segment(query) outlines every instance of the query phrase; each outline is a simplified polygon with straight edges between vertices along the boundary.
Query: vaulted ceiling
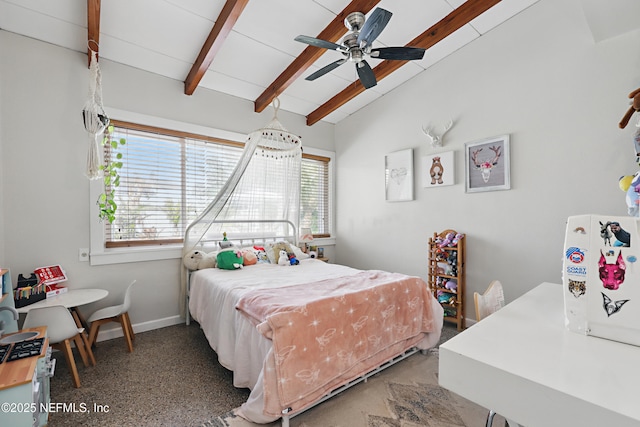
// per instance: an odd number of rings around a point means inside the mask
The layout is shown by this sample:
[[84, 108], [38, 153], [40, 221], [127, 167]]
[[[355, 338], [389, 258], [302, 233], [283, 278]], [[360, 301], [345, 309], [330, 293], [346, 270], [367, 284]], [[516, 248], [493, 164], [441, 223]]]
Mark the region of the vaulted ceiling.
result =
[[[0, 0], [0, 28], [81, 52], [91, 48], [104, 58], [184, 82], [184, 95], [190, 96], [204, 87], [252, 101], [256, 112], [263, 111], [277, 95], [282, 109], [306, 116], [308, 126], [320, 120], [336, 123], [410, 79], [539, 0], [537, 0], [337, 0], [110, 0]], [[378, 7], [391, 11], [393, 16], [372, 47], [411, 46], [427, 49], [422, 60], [398, 61], [365, 58], [374, 70], [378, 85], [364, 90], [352, 63], [347, 63], [313, 81], [306, 81], [305, 77], [342, 57], [341, 53], [303, 44], [293, 39], [300, 34], [338, 43], [348, 31], [343, 21], [350, 12], [359, 11], [369, 16]]]

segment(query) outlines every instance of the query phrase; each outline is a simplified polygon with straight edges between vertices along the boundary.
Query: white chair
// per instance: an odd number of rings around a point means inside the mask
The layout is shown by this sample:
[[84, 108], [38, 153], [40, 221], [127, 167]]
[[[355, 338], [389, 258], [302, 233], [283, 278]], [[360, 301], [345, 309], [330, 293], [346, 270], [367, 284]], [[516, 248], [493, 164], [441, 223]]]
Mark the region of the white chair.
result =
[[85, 366], [89, 366], [89, 354], [93, 365], [95, 365], [95, 360], [83, 328], [78, 328], [73, 318], [68, 309], [63, 306], [50, 306], [52, 307], [35, 308], [28, 311], [22, 328], [30, 328], [40, 326], [46, 326], [48, 339], [51, 346], [63, 352], [71, 373], [74, 387], [80, 388], [80, 381], [76, 365], [71, 346], [71, 339], [75, 342], [76, 347], [82, 358]]
[[129, 353], [133, 351], [133, 341], [135, 337], [128, 313], [131, 302], [131, 291], [133, 286], [137, 280], [133, 280], [126, 289], [123, 303], [119, 305], [102, 308], [93, 313], [87, 320], [90, 324], [89, 341], [92, 346], [95, 344], [100, 326], [105, 323], [116, 322], [120, 324], [126, 341]]
[[498, 280], [493, 280], [484, 293], [479, 295], [478, 291], [474, 293], [474, 300], [477, 322], [492, 314], [501, 308], [505, 306], [505, 301], [503, 288], [501, 284]]
[[[483, 294], [476, 292], [474, 294], [474, 301], [476, 314], [476, 318], [478, 322], [502, 308], [505, 304], [504, 293], [502, 285], [498, 280], [493, 280]], [[490, 410], [487, 417], [485, 427], [491, 427], [496, 414], [494, 410]], [[508, 424], [505, 420], [505, 425], [509, 425]]]

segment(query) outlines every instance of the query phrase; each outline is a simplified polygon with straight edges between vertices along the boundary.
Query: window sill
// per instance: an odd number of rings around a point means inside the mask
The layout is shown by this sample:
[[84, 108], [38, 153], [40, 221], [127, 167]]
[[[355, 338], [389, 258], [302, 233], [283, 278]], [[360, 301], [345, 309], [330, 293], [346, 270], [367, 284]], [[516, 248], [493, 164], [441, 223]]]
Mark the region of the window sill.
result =
[[97, 265], [104, 265], [125, 263], [160, 260], [174, 259], [178, 259], [182, 257], [182, 245], [168, 245], [162, 247], [105, 249], [101, 252], [92, 252], [90, 255], [90, 263], [92, 266]]

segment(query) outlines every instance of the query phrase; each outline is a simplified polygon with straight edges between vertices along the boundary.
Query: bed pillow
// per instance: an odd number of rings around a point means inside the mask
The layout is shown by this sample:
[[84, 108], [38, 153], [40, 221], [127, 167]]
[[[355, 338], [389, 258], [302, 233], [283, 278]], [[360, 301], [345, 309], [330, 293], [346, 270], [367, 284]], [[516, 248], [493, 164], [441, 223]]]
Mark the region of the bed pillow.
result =
[[301, 260], [309, 258], [309, 255], [303, 252], [302, 249], [297, 246], [293, 245], [291, 245], [291, 247], [295, 256], [298, 260]]
[[293, 249], [289, 243], [285, 241], [277, 241], [279, 242], [274, 242], [266, 244], [266, 250], [270, 263], [274, 264], [278, 264], [278, 259], [280, 250], [284, 250], [289, 254], [294, 253]]

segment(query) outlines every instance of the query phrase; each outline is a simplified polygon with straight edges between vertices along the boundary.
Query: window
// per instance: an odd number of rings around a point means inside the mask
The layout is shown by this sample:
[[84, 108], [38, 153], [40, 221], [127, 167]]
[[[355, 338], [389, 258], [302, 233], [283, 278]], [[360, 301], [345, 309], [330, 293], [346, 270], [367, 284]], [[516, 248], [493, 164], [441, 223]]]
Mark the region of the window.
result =
[[[104, 222], [104, 244], [106, 248], [153, 246], [181, 243], [187, 226], [203, 211], [214, 198], [233, 170], [245, 144], [225, 139], [120, 121], [111, 121], [115, 129], [110, 138], [117, 140], [124, 138], [126, 143], [114, 149], [108, 144], [104, 144], [104, 158], [108, 159], [118, 152], [122, 154], [123, 167], [119, 170], [120, 186], [106, 189], [113, 192], [117, 208], [114, 223]], [[316, 237], [330, 237], [330, 158], [312, 154], [303, 154], [301, 173], [301, 226], [310, 226]]]

